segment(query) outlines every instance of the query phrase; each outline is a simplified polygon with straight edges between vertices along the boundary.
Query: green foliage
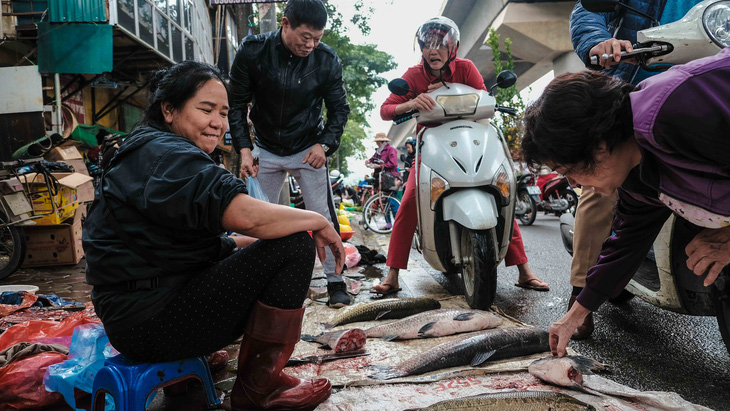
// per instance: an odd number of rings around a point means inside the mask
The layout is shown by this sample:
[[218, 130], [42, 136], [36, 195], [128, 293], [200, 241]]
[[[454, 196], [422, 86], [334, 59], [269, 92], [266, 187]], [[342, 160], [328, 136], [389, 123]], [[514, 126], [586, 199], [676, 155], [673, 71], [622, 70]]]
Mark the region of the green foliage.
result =
[[[505, 89], [497, 89], [495, 98], [498, 105], [504, 105], [517, 109], [517, 115], [513, 116], [502, 113], [495, 120], [496, 126], [500, 129], [508, 144], [510, 151], [514, 157], [519, 150], [522, 137], [522, 121], [525, 108], [525, 104], [515, 85]], [[504, 54], [500, 50], [499, 36], [494, 29], [490, 29], [487, 42], [493, 53], [493, 60], [496, 72], [499, 73], [504, 70], [514, 70], [514, 62], [511, 50], [511, 39], [506, 38], [504, 42]], [[503, 56], [506, 57], [506, 62], [502, 60]]]

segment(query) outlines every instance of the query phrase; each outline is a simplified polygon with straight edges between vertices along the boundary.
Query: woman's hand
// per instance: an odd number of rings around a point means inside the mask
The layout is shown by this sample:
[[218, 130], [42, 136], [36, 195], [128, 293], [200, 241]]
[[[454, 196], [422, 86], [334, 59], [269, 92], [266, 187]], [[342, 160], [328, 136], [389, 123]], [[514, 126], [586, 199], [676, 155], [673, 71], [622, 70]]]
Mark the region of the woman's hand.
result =
[[[630, 41], [612, 38], [602, 42], [593, 47], [589, 52], [589, 56], [597, 56], [600, 67], [607, 68], [622, 63], [627, 63], [636, 64], [636, 60], [632, 58], [628, 58], [623, 60], [621, 58], [621, 51], [624, 50], [628, 52], [633, 51], [633, 47]], [[613, 57], [606, 60], [602, 59], [603, 54], [613, 55]]]
[[435, 106], [435, 101], [429, 96], [425, 94], [420, 94], [415, 98], [408, 102], [410, 106], [410, 110], [421, 110], [428, 111], [432, 110]]
[[566, 315], [552, 324], [549, 329], [549, 342], [552, 354], [561, 358], [567, 354], [566, 348], [574, 331], [583, 323], [585, 318], [590, 312], [587, 308], [583, 307], [577, 300]]
[[716, 279], [725, 266], [730, 265], [730, 226], [717, 229], [706, 229], [699, 233], [695, 237], [687, 246], [685, 250], [688, 256], [687, 267], [697, 275], [703, 275], [709, 269], [707, 276], [704, 281], [704, 286], [710, 286]]
[[346, 255], [341, 239], [339, 235], [332, 225], [327, 222], [324, 228], [312, 231], [312, 236], [315, 242], [316, 249], [321, 262], [324, 262], [326, 258], [325, 247], [329, 247], [333, 254], [336, 262], [335, 272], [339, 275], [342, 273]]

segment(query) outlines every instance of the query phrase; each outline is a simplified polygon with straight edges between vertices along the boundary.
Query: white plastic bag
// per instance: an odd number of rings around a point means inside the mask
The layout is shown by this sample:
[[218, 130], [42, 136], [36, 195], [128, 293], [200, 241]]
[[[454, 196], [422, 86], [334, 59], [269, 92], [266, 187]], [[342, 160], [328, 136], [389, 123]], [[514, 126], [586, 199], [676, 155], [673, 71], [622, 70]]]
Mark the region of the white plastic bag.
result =
[[256, 177], [250, 177], [246, 180], [246, 184], [249, 195], [254, 198], [262, 201], [269, 202], [269, 200], [267, 196], [264, 192], [261, 186]]

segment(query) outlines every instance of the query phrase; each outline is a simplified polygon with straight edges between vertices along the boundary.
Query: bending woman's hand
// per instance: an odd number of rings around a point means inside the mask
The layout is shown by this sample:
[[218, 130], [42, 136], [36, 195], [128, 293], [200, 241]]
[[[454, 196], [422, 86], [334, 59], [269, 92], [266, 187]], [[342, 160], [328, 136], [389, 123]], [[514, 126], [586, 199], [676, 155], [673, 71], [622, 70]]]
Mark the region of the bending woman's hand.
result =
[[326, 258], [325, 247], [329, 247], [333, 254], [336, 263], [335, 272], [339, 275], [342, 273], [346, 255], [340, 236], [331, 224], [327, 222], [326, 226], [319, 230], [313, 230], [312, 234], [320, 261], [324, 262]]
[[[604, 68], [608, 68], [621, 63], [626, 63], [637, 64], [635, 59], [631, 58], [621, 59], [621, 51], [624, 50], [628, 52], [633, 51], [633, 47], [630, 41], [612, 38], [595, 45], [589, 52], [589, 56], [597, 56], [598, 60], [598, 64]], [[610, 55], [613, 57], [606, 60], [602, 59], [603, 54]]]
[[549, 342], [552, 354], [559, 357], [565, 356], [567, 352], [566, 349], [569, 342], [574, 331], [583, 323], [585, 318], [590, 312], [587, 308], [583, 307], [577, 300], [566, 315], [552, 324], [549, 329]]
[[710, 286], [716, 279], [725, 266], [730, 265], [730, 226], [717, 229], [706, 229], [699, 233], [695, 237], [687, 246], [685, 250], [688, 256], [687, 267], [697, 275], [703, 275], [709, 269], [707, 276], [704, 281], [704, 286]]

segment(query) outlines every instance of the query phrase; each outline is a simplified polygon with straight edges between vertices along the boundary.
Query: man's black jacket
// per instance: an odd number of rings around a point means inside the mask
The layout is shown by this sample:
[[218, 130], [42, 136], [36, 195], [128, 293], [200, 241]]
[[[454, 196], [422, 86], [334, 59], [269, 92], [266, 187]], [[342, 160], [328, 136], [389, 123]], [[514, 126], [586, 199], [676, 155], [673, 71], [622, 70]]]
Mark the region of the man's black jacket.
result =
[[[248, 103], [253, 101], [250, 117], [254, 125], [257, 146], [280, 156], [291, 155], [305, 150], [317, 143], [328, 145], [329, 150], [326, 154], [331, 155], [339, 146], [341, 136], [348, 118], [349, 108], [342, 78], [342, 66], [335, 51], [322, 42], [305, 59], [293, 55], [283, 44], [280, 31], [246, 37], [239, 48], [231, 70], [231, 90], [229, 100], [231, 108], [229, 119], [234, 149], [252, 148], [246, 116]], [[325, 126], [322, 111], [323, 100], [328, 110], [328, 118]]]

